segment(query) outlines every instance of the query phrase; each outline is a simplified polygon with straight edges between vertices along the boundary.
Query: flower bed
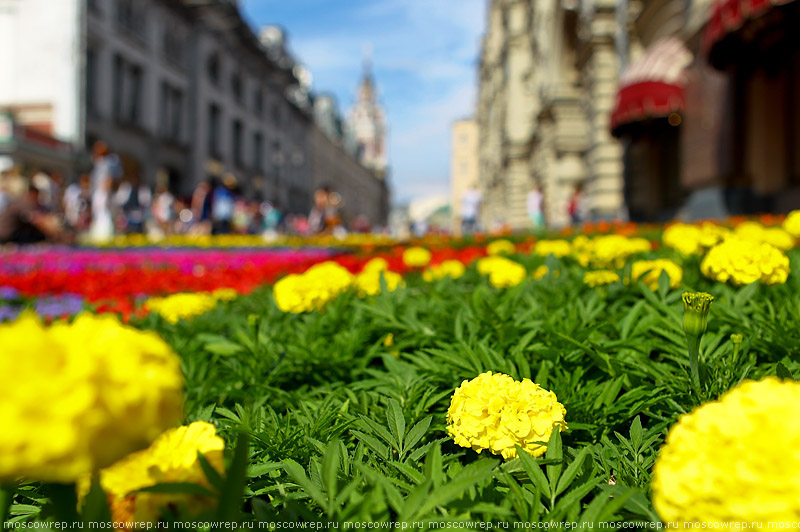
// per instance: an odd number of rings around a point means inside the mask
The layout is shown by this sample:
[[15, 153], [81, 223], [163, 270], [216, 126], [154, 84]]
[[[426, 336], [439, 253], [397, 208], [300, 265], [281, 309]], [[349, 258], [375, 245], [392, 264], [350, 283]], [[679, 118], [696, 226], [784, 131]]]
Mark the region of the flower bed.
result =
[[[203, 530], [208, 523], [243, 523], [267, 530], [296, 526], [459, 528], [515, 527], [513, 523], [626, 524], [628, 528], [732, 523], [753, 528], [800, 521], [799, 459], [800, 373], [800, 287], [794, 215], [781, 225], [673, 225], [664, 229], [608, 226], [588, 234], [462, 242], [425, 241], [345, 254], [233, 249], [168, 249], [44, 250], [5, 256], [0, 277], [0, 298], [52, 317], [53, 297], [83, 298], [85, 310], [118, 313], [130, 323], [122, 326], [113, 316], [81, 316], [43, 326], [29, 313], [0, 325], [0, 376], [14, 384], [0, 401], [11, 428], [0, 435], [0, 482], [13, 497], [7, 513], [12, 522], [51, 520], [110, 520], [128, 528], [179, 519]], [[174, 402], [176, 361], [180, 361], [183, 404], [178, 410]], [[127, 300], [130, 308], [106, 307], [104, 293]], [[49, 382], [59, 384], [46, 394], [38, 392]]]

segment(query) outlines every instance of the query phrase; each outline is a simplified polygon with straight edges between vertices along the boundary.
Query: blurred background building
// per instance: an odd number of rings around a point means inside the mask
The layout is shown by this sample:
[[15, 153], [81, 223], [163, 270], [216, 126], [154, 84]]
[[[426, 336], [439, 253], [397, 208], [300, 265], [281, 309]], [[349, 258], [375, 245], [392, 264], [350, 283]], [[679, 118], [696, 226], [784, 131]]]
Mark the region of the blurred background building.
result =
[[535, 185], [543, 191], [545, 217], [550, 226], [570, 224], [569, 206], [579, 184], [585, 221], [625, 217], [638, 221], [664, 221], [677, 216], [701, 218], [754, 212], [785, 212], [800, 205], [800, 109], [796, 97], [800, 81], [800, 38], [795, 30], [800, 4], [790, 0], [490, 0], [480, 56], [477, 119], [479, 134], [479, 187], [484, 200], [480, 221], [486, 227], [502, 222], [518, 229], [530, 227], [525, 212], [525, 192]]
[[[319, 102], [310, 89], [312, 75], [288, 52], [284, 30], [270, 25], [255, 33], [245, 21], [235, 0], [3, 0], [0, 8], [0, 109], [4, 114], [0, 126], [0, 157], [4, 166], [21, 165], [33, 171], [59, 172], [71, 178], [91, 165], [87, 153], [96, 140], [104, 140], [119, 157], [126, 176], [136, 176], [149, 186], [167, 186], [175, 195], [186, 196], [202, 181], [234, 175], [244, 196], [269, 200], [286, 212], [308, 213], [314, 188], [324, 182], [340, 194], [343, 209], [352, 216], [365, 215], [371, 224], [386, 224], [389, 198], [385, 144], [385, 119], [375, 100], [373, 77], [359, 87], [359, 96], [370, 86], [372, 112], [352, 128], [341, 119], [335, 101]], [[370, 125], [373, 135], [347, 137], [351, 131], [365, 131]]]
[[469, 197], [468, 191], [477, 191], [479, 174], [478, 169], [478, 124], [473, 118], [457, 120], [451, 127], [450, 198], [453, 233], [460, 234], [462, 222], [462, 209], [466, 196], [467, 210], [471, 209], [470, 201], [474, 201], [479, 208], [481, 200], [480, 196], [473, 198]]

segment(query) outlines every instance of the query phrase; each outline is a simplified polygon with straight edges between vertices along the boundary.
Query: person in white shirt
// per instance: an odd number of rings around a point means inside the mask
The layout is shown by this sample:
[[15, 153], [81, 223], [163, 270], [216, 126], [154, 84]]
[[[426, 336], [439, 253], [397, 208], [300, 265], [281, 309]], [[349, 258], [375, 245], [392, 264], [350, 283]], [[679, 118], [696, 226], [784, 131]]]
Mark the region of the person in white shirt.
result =
[[538, 186], [534, 186], [529, 192], [527, 196], [527, 212], [534, 231], [538, 231], [544, 227], [544, 219], [542, 206], [543, 204], [543, 195]]
[[461, 213], [462, 233], [465, 235], [472, 234], [477, 228], [477, 219], [482, 198], [480, 192], [474, 187], [469, 187], [464, 193], [461, 199]]

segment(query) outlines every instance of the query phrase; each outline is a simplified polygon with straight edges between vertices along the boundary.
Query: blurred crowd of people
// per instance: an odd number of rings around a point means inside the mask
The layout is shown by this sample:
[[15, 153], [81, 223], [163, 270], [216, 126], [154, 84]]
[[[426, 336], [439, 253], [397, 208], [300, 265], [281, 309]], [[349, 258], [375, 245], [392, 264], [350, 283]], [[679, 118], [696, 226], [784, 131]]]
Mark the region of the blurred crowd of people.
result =
[[[37, 172], [25, 177], [16, 168], [0, 173], [0, 243], [29, 243], [48, 241], [70, 243], [82, 235], [93, 242], [102, 242], [122, 233], [143, 233], [156, 238], [172, 234], [342, 234], [347, 232], [341, 216], [342, 196], [325, 185], [315, 191], [309, 215], [284, 213], [276, 203], [257, 199], [247, 199], [243, 194], [235, 177], [231, 173], [218, 180], [203, 181], [197, 185], [190, 197], [178, 197], [162, 183], [153, 188], [140, 181], [138, 175], [125, 175], [119, 158], [102, 140], [93, 146], [91, 172], [83, 174], [66, 186], [61, 174]], [[349, 231], [368, 232], [373, 229], [365, 216], [359, 216], [351, 221]]]

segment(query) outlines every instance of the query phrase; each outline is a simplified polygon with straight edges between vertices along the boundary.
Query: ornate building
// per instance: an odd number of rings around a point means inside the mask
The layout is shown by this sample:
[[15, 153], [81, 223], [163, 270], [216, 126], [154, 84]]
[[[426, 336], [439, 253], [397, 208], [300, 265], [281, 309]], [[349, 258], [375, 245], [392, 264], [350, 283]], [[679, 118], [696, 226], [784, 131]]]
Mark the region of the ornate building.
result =
[[481, 52], [478, 120], [481, 133], [481, 187], [486, 201], [483, 216], [485, 224], [503, 222], [516, 229], [525, 229], [529, 224], [525, 209], [526, 192], [535, 185], [543, 190], [545, 216], [551, 227], [568, 224], [567, 205], [569, 196], [578, 184], [584, 188], [590, 217], [598, 219], [618, 217], [622, 207], [622, 170], [620, 144], [609, 134], [608, 121], [614, 102], [618, 69], [616, 33], [617, 3], [612, 0], [579, 1], [575, 0], [492, 0], [489, 5], [488, 26]]
[[348, 117], [348, 122], [351, 126], [358, 150], [358, 158], [363, 165], [372, 170], [380, 177], [385, 177], [387, 172], [386, 133], [385, 113], [377, 100], [377, 91], [373, 77], [370, 59], [365, 59], [362, 79], [358, 87], [355, 104], [350, 110]]

